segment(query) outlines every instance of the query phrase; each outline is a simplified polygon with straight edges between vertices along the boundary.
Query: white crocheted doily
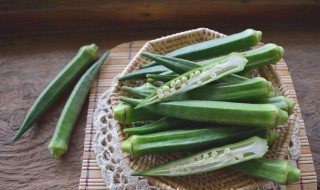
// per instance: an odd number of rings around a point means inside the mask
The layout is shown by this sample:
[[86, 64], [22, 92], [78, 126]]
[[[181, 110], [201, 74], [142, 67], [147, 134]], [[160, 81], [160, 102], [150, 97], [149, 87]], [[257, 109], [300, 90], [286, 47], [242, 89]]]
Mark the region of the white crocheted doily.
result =
[[[122, 158], [122, 153], [114, 121], [109, 99], [109, 93], [113, 90], [113, 86], [101, 96], [98, 103], [98, 106], [94, 114], [94, 125], [96, 132], [93, 143], [93, 148], [96, 154], [96, 159], [99, 166], [100, 166], [103, 178], [106, 184], [107, 189], [115, 189], [119, 190], [123, 189], [135, 189], [139, 190], [160, 189], [156, 187], [151, 185], [150, 185], [146, 179], [142, 177], [132, 176], [130, 175], [133, 171]], [[296, 161], [300, 154], [300, 142], [298, 136], [299, 126], [299, 122], [298, 118], [297, 118], [290, 144], [293, 145], [289, 147], [288, 162], [289, 162], [296, 166]], [[285, 189], [285, 186], [280, 186], [273, 182], [268, 182], [263, 186], [257, 189], [266, 190]]]

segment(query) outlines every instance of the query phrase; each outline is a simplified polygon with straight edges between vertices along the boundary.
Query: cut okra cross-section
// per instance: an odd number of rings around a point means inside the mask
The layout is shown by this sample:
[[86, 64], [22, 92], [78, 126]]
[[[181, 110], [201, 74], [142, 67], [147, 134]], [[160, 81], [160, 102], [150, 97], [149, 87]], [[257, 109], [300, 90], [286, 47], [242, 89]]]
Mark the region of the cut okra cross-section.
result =
[[154, 103], [162, 101], [176, 95], [202, 86], [218, 79], [227, 75], [237, 72], [242, 71], [248, 60], [244, 56], [244, 54], [233, 53], [218, 61], [220, 63], [213, 62], [201, 67], [194, 69], [179, 76], [173, 79], [161, 86], [151, 94], [143, 101], [135, 107], [138, 108], [143, 107]]
[[267, 141], [258, 137], [253, 137], [237, 143], [227, 145], [222, 147], [210, 149], [202, 152], [190, 155], [186, 157], [157, 166], [153, 168], [142, 171], [137, 171], [132, 173], [133, 176], [137, 176], [141, 175], [148, 176], [184, 176], [186, 175], [202, 173], [219, 169], [228, 166], [243, 162], [248, 160], [260, 158], [267, 152], [268, 148]]

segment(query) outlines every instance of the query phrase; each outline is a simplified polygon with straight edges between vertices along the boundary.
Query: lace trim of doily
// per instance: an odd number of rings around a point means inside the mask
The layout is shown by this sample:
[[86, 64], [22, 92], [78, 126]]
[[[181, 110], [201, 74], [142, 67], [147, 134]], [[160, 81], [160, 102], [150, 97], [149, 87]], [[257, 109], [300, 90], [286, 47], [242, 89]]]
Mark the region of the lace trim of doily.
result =
[[[144, 177], [139, 177], [131, 176], [132, 170], [122, 158], [122, 154], [113, 116], [109, 99], [109, 93], [113, 90], [113, 86], [101, 96], [98, 103], [97, 108], [94, 114], [93, 119], [94, 125], [96, 132], [93, 143], [93, 149], [96, 154], [96, 159], [99, 166], [100, 166], [103, 178], [106, 184], [107, 189], [119, 189], [117, 190], [126, 189], [132, 190], [135, 189], [139, 190], [150, 189], [160, 189], [156, 187], [149, 185], [148, 181]], [[294, 128], [289, 149], [288, 157], [287, 161], [291, 163], [296, 166], [296, 161], [300, 154], [300, 142], [298, 137], [299, 127], [299, 121], [298, 116]], [[273, 182], [269, 182], [257, 189], [261, 190], [265, 190], [286, 189], [285, 187], [277, 184]]]

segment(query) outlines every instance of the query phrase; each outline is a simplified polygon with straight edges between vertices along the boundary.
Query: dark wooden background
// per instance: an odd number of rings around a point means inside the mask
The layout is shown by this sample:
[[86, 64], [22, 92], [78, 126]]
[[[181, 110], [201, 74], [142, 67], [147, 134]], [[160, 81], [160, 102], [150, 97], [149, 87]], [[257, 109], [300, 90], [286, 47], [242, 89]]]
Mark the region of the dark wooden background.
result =
[[68, 153], [61, 159], [55, 159], [50, 156], [47, 147], [61, 111], [70, 91], [65, 92], [64, 96], [16, 143], [10, 142], [13, 136], [20, 126], [28, 109], [38, 95], [50, 81], [74, 55], [80, 46], [94, 42], [103, 50], [109, 49], [120, 43], [136, 40], [147, 40], [182, 31], [199, 27], [207, 27], [226, 34], [238, 32], [248, 28], [252, 28], [263, 31], [263, 42], [270, 43], [275, 43], [285, 48], [285, 54], [284, 58], [288, 65], [291, 73], [304, 119], [318, 177], [320, 182], [320, 61], [320, 6], [318, 2], [310, 0], [252, 1], [247, 0], [237, 1], [165, 1], [121, 1], [107, 2], [98, 0], [86, 1], [81, 0], [61, 1], [41, 1], [37, 0], [19, 1], [0, 1], [0, 179], [1, 189], [77, 189], [80, 175], [87, 103], [82, 112], [71, 139]]

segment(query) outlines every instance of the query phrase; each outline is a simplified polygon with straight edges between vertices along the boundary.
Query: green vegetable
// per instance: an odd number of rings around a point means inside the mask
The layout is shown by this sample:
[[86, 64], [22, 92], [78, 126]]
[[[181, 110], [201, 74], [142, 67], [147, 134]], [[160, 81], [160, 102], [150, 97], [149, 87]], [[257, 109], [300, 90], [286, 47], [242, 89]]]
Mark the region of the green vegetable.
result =
[[[288, 118], [288, 114], [284, 111], [271, 104], [251, 104], [241, 103], [227, 102], [211, 101], [189, 100], [184, 101], [174, 101], [164, 102], [147, 106], [144, 108], [156, 113], [161, 114], [165, 116], [170, 116], [182, 119], [205, 122], [214, 122], [216, 123], [227, 124], [249, 126], [264, 127], [273, 128], [280, 124], [287, 122]], [[138, 105], [143, 100], [128, 98], [120, 97], [120, 100], [129, 104], [133, 105]]]
[[136, 121], [153, 120], [157, 120], [163, 117], [162, 115], [153, 113], [148, 110], [143, 108], [137, 109], [135, 109], [131, 106], [127, 104], [121, 103], [120, 103], [113, 108], [114, 118], [121, 124], [131, 124], [131, 123]]
[[[283, 55], [284, 51], [282, 47], [274, 44], [267, 44], [262, 47], [252, 50], [244, 52], [245, 56], [248, 61], [242, 73], [250, 70], [254, 68], [260, 67], [269, 64], [276, 64], [280, 60]], [[142, 55], [149, 58], [179, 74], [182, 74], [196, 68], [213, 62], [217, 62], [225, 57], [225, 56], [220, 57], [208, 60], [198, 62], [194, 62], [181, 59], [158, 55], [146, 52], [143, 52]]]
[[271, 98], [277, 96], [277, 93], [275, 89], [270, 81], [268, 81], [269, 91], [268, 97]]
[[121, 147], [123, 151], [138, 156], [153, 154], [158, 154], [180, 152], [196, 151], [200, 149], [211, 147], [215, 147], [227, 144], [236, 142], [240, 140], [254, 136], [261, 135], [266, 136], [268, 132], [267, 129], [263, 128], [242, 127], [240, 128], [237, 126], [224, 126], [214, 125], [206, 128], [194, 129], [188, 129], [174, 130], [155, 133], [143, 135], [132, 135], [126, 140], [121, 143]]
[[[218, 85], [206, 85], [202, 87], [194, 89], [190, 91], [183, 93], [172, 98], [169, 100], [212, 100], [221, 101], [244, 102], [260, 102], [263, 100], [265, 101], [269, 94], [269, 87], [267, 81], [263, 78], [257, 77], [255, 78], [249, 79], [245, 81], [240, 82], [236, 84]], [[139, 88], [133, 89], [129, 90], [133, 96], [137, 96], [143, 94], [141, 97], [145, 98], [151, 94], [151, 90], [137, 89]]]
[[165, 131], [174, 129], [181, 128], [185, 127], [193, 123], [187, 120], [183, 120], [175, 118], [168, 117], [164, 117], [159, 120], [139, 127], [127, 128], [122, 131], [127, 134], [135, 134], [140, 135], [153, 133]]
[[263, 100], [262, 103], [270, 103], [275, 105], [283, 110], [288, 112], [288, 115], [291, 115], [294, 111], [295, 107], [295, 103], [292, 99], [282, 96], [278, 96], [276, 97], [268, 98]]
[[118, 78], [119, 81], [131, 80], [136, 79], [145, 79], [147, 74], [159, 74], [166, 71], [169, 71], [169, 69], [161, 65], [157, 66], [143, 69], [140, 69], [127, 74], [123, 75]]
[[192, 90], [185, 93], [185, 96], [178, 100], [211, 100], [220, 101], [243, 102], [259, 102], [263, 99], [267, 99], [269, 92], [268, 83], [264, 78], [260, 77], [254, 77], [256, 78], [249, 79], [245, 81], [234, 84], [226, 85], [222, 86], [208, 85], [198, 88]]
[[49, 151], [54, 157], [59, 158], [65, 154], [68, 148], [69, 141], [73, 128], [78, 117], [81, 111], [81, 109], [86, 99], [88, 93], [96, 75], [98, 74], [99, 70], [108, 56], [110, 52], [106, 52], [94, 65], [92, 65], [80, 79], [74, 88], [64, 108], [60, 117], [56, 128], [53, 136], [48, 147]]
[[140, 108], [158, 102], [163, 101], [171, 97], [191, 90], [205, 85], [209, 83], [232, 73], [241, 71], [244, 67], [247, 61], [241, 54], [231, 54], [223, 59], [219, 60], [219, 62], [213, 62], [204, 66], [194, 69], [164, 84], [155, 91], [150, 95], [143, 100], [140, 104], [135, 107]]
[[[218, 38], [211, 40], [187, 46], [176, 50], [166, 55], [170, 57], [174, 57], [181, 58], [188, 60], [196, 60], [209, 58], [213, 57], [236, 51], [247, 48], [257, 45], [260, 40], [261, 40], [262, 32], [249, 29], [245, 30], [245, 31], [221, 38]], [[158, 63], [152, 61], [151, 63], [145, 64], [143, 68], [154, 66]]]
[[158, 87], [150, 83], [146, 83], [138, 87], [133, 88], [135, 87], [122, 86], [122, 90], [129, 93], [135, 97], [140, 98], [144, 98], [151, 94], [152, 92], [158, 88]]
[[253, 159], [260, 158], [267, 152], [268, 148], [266, 140], [256, 137], [252, 137], [243, 141], [216, 148], [214, 148], [207, 150], [178, 159], [179, 160], [170, 161], [164, 164], [142, 171], [137, 171], [130, 174], [133, 176], [138, 176], [142, 175], [147, 176], [182, 176], [194, 174], [202, 173], [219, 169], [228, 166], [236, 164]]
[[44, 113], [62, 94], [72, 83], [76, 79], [93, 63], [96, 58], [98, 47], [94, 44], [81, 47], [78, 53], [73, 58], [55, 77], [50, 83], [42, 92], [38, 97], [31, 108], [29, 110], [19, 130], [13, 138], [13, 142], [17, 140], [37, 121]]
[[259, 48], [251, 50], [246, 52], [246, 58], [249, 60], [248, 63], [242, 72], [245, 72], [250, 70], [256, 68], [269, 64], [275, 64], [280, 60], [284, 53], [284, 49], [280, 46], [278, 46], [274, 44], [267, 44]]
[[235, 165], [229, 166], [232, 168], [238, 171], [246, 173], [250, 175], [251, 175], [274, 181], [274, 182], [285, 185], [300, 181], [300, 170], [289, 163], [283, 160], [268, 160], [264, 158], [260, 158], [262, 159], [256, 159], [244, 162]]

